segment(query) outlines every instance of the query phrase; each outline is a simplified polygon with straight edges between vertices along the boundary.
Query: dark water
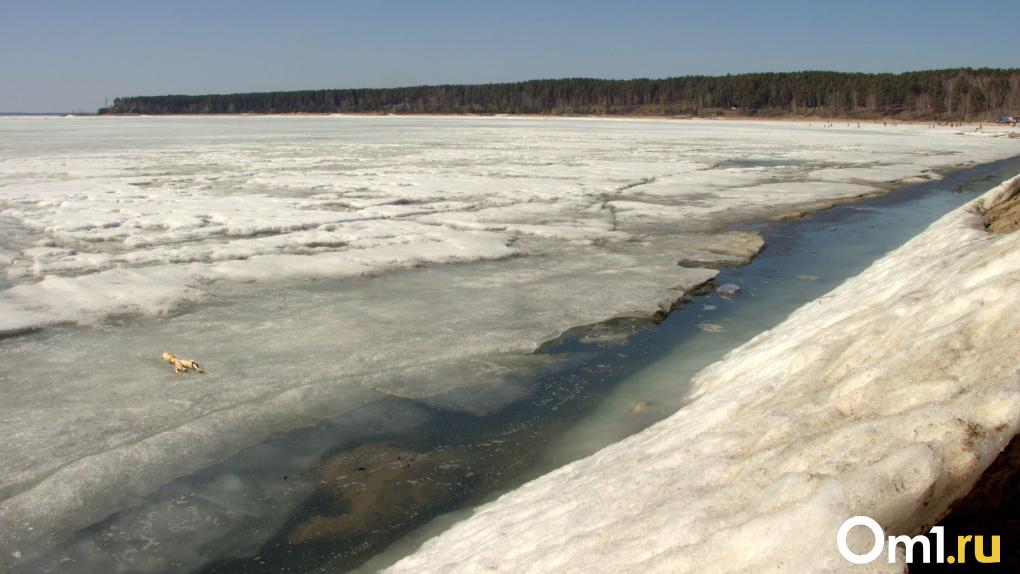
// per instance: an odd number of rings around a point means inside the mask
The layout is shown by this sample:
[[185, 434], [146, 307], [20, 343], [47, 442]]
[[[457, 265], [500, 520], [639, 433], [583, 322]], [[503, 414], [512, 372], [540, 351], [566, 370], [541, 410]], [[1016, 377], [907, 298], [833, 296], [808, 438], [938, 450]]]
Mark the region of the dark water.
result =
[[913, 185], [888, 195], [830, 209], [805, 219], [757, 226], [767, 241], [764, 251], [748, 266], [723, 270], [715, 282], [739, 284], [742, 292], [728, 299], [713, 293], [693, 297], [662, 321], [625, 321], [577, 329], [538, 351], [555, 359], [545, 369], [478, 392], [499, 392], [502, 387], [524, 396], [485, 416], [444, 408], [442, 397], [425, 403], [397, 398], [375, 402], [337, 420], [284, 433], [191, 476], [179, 479], [148, 497], [149, 506], [171, 509], [200, 499], [203, 505], [202, 529], [193, 528], [194, 518], [183, 519], [173, 537], [154, 542], [117, 531], [118, 514], [94, 526], [38, 562], [23, 565], [25, 571], [95, 572], [122, 571], [197, 571], [206, 573], [348, 571], [382, 552], [368, 567], [386, 565], [458, 516], [455, 512], [479, 504], [538, 475], [638, 431], [682, 408], [690, 376], [732, 349], [783, 320], [792, 310], [818, 297], [924, 229], [942, 215], [1020, 171], [1020, 157], [954, 172], [941, 181]]

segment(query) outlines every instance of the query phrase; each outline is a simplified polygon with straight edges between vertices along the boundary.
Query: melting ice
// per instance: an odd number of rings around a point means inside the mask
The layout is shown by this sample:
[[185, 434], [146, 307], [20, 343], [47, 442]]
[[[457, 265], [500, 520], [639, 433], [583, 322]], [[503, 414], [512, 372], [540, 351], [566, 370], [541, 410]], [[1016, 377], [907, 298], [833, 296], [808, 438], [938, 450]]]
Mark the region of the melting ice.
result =
[[[446, 405], [482, 413], [495, 403], [478, 392], [456, 394], [457, 389], [493, 386], [504, 374], [535, 366], [531, 350], [572, 326], [665, 311], [689, 289], [715, 276], [709, 263], [745, 261], [761, 247], [757, 235], [733, 230], [732, 225], [831, 204], [922, 178], [937, 178], [941, 169], [1014, 155], [1016, 149], [999, 138], [945, 129], [906, 126], [822, 129], [801, 124], [679, 121], [368, 117], [0, 119], [0, 386], [0, 552], [29, 558], [171, 481], [281, 432], [349, 411], [381, 397], [443, 398]], [[158, 359], [163, 350], [200, 360], [207, 376], [177, 379]]]

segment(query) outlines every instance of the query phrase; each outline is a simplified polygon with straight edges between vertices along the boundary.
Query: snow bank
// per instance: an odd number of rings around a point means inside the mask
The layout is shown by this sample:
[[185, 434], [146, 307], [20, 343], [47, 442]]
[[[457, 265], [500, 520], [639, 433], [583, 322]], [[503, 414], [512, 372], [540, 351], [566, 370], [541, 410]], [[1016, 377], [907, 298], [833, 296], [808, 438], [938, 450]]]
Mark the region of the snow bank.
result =
[[[984, 230], [982, 212], [1020, 192], [1020, 175], [941, 219], [919, 236], [825, 296], [802, 307], [780, 325], [745, 344], [696, 376], [690, 404], [652, 428], [538, 479], [486, 505], [391, 568], [392, 572], [624, 572], [843, 571], [848, 566], [835, 549], [835, 534], [845, 518], [861, 514], [875, 517], [890, 533], [916, 533], [931, 525], [967, 490], [1020, 427], [1020, 328], [1015, 309], [1020, 297], [1020, 233], [993, 236]], [[861, 571], [902, 572], [902, 566], [876, 562]]]

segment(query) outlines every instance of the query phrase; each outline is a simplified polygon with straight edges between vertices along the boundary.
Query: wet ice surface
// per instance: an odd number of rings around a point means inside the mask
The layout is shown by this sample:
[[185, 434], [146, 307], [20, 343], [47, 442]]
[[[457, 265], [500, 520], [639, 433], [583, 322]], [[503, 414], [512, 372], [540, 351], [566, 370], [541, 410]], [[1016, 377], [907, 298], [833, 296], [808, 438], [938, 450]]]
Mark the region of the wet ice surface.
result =
[[[470, 413], [489, 412], [526, 392], [500, 383], [510, 374], [542, 368], [547, 359], [527, 353], [568, 328], [621, 316], [651, 316], [716, 272], [677, 264], [681, 261], [738, 260], [752, 254], [759, 244], [750, 234], [720, 231], [727, 225], [877, 191], [890, 184], [964, 162], [985, 161], [1016, 153], [1006, 140], [919, 128], [823, 130], [796, 125], [633, 121], [408, 118], [120, 118], [71, 120], [5, 119], [0, 124], [0, 259], [4, 272], [0, 303], [0, 381], [6, 397], [0, 408], [0, 550], [24, 560], [171, 482], [284, 430], [306, 426], [391, 396], [430, 400]], [[207, 376], [176, 379], [157, 357], [165, 350], [203, 362]], [[210, 486], [222, 507], [240, 485], [228, 481]], [[286, 486], [293, 500], [301, 498], [301, 486]]]
[[[1013, 313], [1019, 292], [1020, 234], [989, 234], [983, 214], [1020, 193], [1020, 176], [1015, 176], [941, 218], [917, 236], [819, 298], [800, 306], [776, 327], [759, 334], [692, 377], [683, 407], [657, 424], [584, 458], [544, 475], [477, 509], [386, 572], [760, 572], [843, 572], [848, 566], [833, 544], [841, 524], [854, 515], [872, 516], [888, 534], [912, 536], [928, 529], [964, 495], [1020, 429], [1020, 332]], [[686, 365], [683, 355], [675, 353], [630, 383], [646, 389], [658, 379], [675, 379]], [[865, 572], [904, 572], [903, 551], [860, 567]], [[847, 545], [861, 555], [874, 543], [870, 532], [853, 530]]]

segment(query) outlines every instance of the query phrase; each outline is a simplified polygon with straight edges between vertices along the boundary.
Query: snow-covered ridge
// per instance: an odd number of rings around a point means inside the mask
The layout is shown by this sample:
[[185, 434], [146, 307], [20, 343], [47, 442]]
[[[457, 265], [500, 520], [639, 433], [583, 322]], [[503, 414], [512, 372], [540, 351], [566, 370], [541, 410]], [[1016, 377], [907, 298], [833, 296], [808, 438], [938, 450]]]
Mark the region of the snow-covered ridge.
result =
[[[835, 533], [846, 518], [861, 514], [875, 517], [889, 533], [916, 533], [933, 524], [971, 485], [1020, 427], [1020, 325], [1015, 316], [1020, 295], [1020, 233], [996, 235], [985, 232], [982, 213], [1020, 193], [1020, 175], [937, 221], [926, 231], [825, 296], [800, 308], [779, 326], [758, 336], [697, 375], [691, 404], [652, 428], [538, 479], [483, 507], [390, 569], [394, 572], [611, 572], [844, 571], [848, 565], [835, 550]], [[902, 572], [902, 566], [876, 562], [860, 571]]]

